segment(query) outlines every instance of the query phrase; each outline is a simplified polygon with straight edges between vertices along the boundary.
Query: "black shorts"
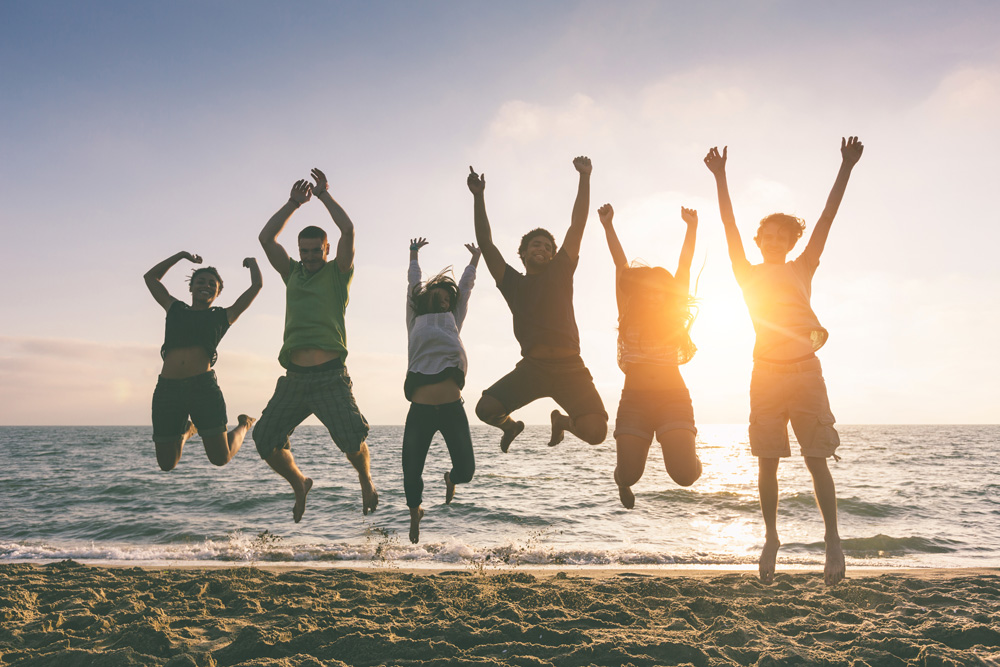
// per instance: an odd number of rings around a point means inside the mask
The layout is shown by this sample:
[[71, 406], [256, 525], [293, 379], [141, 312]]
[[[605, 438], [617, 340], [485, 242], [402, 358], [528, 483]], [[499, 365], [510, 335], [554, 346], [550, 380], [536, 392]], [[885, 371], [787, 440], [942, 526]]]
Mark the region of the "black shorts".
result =
[[660, 434], [670, 430], [685, 429], [697, 434], [690, 395], [687, 387], [682, 386], [665, 390], [642, 391], [630, 389], [623, 390], [616, 419], [614, 436], [629, 435], [646, 439], [651, 442], [654, 434]]
[[515, 369], [483, 392], [499, 401], [508, 414], [542, 397], [550, 397], [574, 419], [588, 414], [602, 414], [606, 420], [608, 416], [601, 398], [595, 387], [592, 376], [579, 355], [560, 359], [537, 359], [525, 357], [516, 365]]
[[170, 442], [180, 439], [186, 431], [189, 416], [201, 436], [212, 436], [226, 432], [227, 420], [226, 405], [214, 371], [210, 371], [187, 378], [177, 379], [159, 378], [153, 395], [152, 406], [153, 440], [157, 442]]

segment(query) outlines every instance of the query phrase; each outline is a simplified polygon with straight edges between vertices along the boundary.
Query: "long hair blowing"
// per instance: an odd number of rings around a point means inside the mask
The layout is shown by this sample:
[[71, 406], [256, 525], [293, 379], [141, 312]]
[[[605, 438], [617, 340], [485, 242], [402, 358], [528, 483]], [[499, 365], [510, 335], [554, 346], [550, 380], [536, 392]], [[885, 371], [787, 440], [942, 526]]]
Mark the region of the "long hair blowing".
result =
[[622, 309], [619, 319], [619, 333], [630, 338], [635, 337], [640, 345], [657, 347], [672, 345], [678, 349], [678, 363], [685, 363], [693, 357], [697, 349], [690, 336], [690, 331], [697, 314], [696, 301], [678, 283], [674, 276], [662, 267], [640, 266], [627, 267], [621, 278], [620, 288], [623, 296]]
[[454, 313], [457, 307], [460, 295], [459, 288], [451, 274], [450, 267], [424, 282], [414, 286], [410, 295], [410, 302], [417, 315], [423, 315], [431, 312], [430, 299], [430, 291], [434, 289], [444, 289], [450, 293], [450, 307], [449, 311]]

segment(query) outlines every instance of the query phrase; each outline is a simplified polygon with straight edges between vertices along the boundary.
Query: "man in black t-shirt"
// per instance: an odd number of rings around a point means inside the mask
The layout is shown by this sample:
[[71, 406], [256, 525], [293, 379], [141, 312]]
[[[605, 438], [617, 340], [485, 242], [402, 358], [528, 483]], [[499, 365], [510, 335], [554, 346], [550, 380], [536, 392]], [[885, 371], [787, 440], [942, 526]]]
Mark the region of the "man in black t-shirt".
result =
[[480, 176], [470, 167], [467, 184], [474, 197], [474, 214], [476, 237], [486, 264], [513, 315], [514, 334], [520, 345], [522, 358], [513, 371], [485, 390], [476, 408], [476, 414], [481, 420], [502, 430], [501, 449], [505, 453], [514, 439], [524, 428], [523, 422], [513, 420], [509, 413], [539, 398], [552, 397], [568, 414], [555, 410], [551, 412], [552, 433], [549, 446], [558, 444], [567, 430], [590, 444], [600, 444], [606, 438], [608, 416], [590, 373], [580, 356], [579, 336], [573, 308], [573, 277], [578, 261], [580, 245], [588, 214], [592, 165], [589, 158], [582, 156], [572, 162], [581, 177], [569, 227], [561, 249], [557, 250], [554, 238], [547, 230], [539, 228], [524, 234], [518, 252], [525, 268], [524, 275], [507, 263], [493, 242], [484, 199], [485, 175]]

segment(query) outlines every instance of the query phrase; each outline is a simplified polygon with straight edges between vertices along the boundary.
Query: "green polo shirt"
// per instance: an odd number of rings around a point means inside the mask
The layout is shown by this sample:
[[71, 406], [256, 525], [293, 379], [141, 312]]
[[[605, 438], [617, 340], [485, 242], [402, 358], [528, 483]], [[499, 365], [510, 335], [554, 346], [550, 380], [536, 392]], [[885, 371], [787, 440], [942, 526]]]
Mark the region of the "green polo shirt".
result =
[[309, 275], [298, 261], [290, 259], [289, 273], [286, 279], [286, 309], [283, 344], [279, 356], [279, 363], [287, 369], [292, 350], [304, 348], [313, 348], [337, 352], [342, 360], [346, 360], [347, 352], [344, 316], [349, 297], [349, 289], [353, 274], [353, 266], [346, 272], [341, 272], [336, 261], [329, 261], [316, 273]]

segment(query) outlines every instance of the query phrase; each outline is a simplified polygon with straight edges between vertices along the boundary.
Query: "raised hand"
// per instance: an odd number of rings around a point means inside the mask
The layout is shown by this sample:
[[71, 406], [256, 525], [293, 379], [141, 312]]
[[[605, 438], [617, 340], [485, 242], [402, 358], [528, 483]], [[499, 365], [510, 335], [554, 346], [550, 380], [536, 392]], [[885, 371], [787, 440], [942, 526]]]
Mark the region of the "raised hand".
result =
[[478, 262], [482, 252], [475, 244], [465, 244], [465, 246], [472, 256], [470, 263], [474, 265], [478, 264]]
[[183, 251], [179, 254], [181, 254], [182, 258], [186, 259], [191, 262], [196, 264], [200, 264], [204, 261], [200, 255], [189, 253], [191, 252]]
[[324, 192], [328, 191], [328, 180], [324, 173], [319, 168], [313, 168], [311, 171], [311, 175], [316, 184], [312, 186], [312, 193], [316, 195], [317, 197]]
[[256, 268], [259, 268], [255, 257], [248, 257], [243, 260], [242, 266], [252, 270]]
[[864, 147], [860, 139], [856, 136], [845, 138], [842, 137], [841, 154], [844, 162], [852, 166], [858, 162], [862, 155]]
[[727, 146], [724, 146], [721, 156], [716, 146], [711, 148], [704, 159], [704, 162], [711, 172], [717, 176], [725, 174], [725, 167], [727, 159]]
[[290, 193], [290, 199], [300, 205], [305, 203], [310, 200], [313, 185], [304, 179], [302, 179], [295, 182]]
[[681, 216], [683, 221], [689, 226], [693, 225], [697, 225], [698, 221], [698, 215], [696, 209], [690, 209], [682, 207], [681, 210]]
[[411, 239], [410, 246], [410, 250], [415, 252], [418, 251], [429, 243], [425, 237], [419, 237]]
[[474, 195], [483, 193], [485, 189], [485, 174], [479, 175], [475, 172], [472, 166], [470, 166], [470, 173], [467, 179], [467, 184], [469, 189]]
[[592, 170], [592, 163], [589, 157], [585, 156], [579, 156], [573, 159], [573, 164], [576, 170], [582, 174], [591, 174]]
[[600, 221], [603, 226], [607, 227], [612, 224], [614, 213], [613, 207], [608, 203], [607, 203], [598, 208], [598, 212]]

